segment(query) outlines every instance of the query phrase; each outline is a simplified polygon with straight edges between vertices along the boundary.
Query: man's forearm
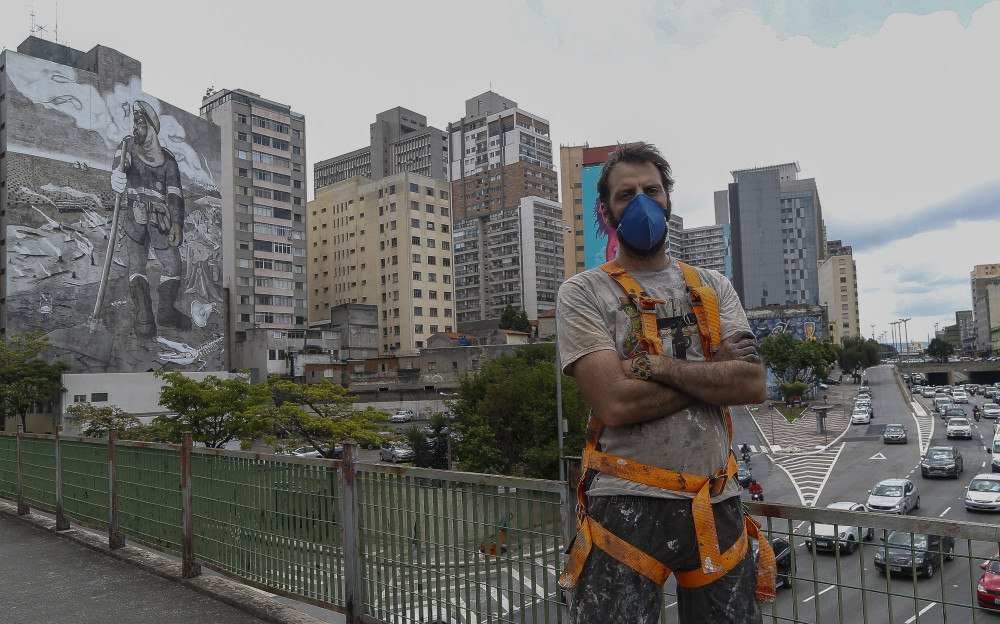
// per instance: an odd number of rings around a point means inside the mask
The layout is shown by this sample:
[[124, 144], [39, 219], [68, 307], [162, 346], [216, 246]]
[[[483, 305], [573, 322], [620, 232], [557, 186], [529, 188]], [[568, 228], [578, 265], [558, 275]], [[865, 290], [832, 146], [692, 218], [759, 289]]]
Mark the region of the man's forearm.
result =
[[659, 383], [684, 393], [701, 402], [716, 405], [741, 405], [761, 402], [764, 398], [764, 373], [762, 365], [755, 363], [738, 360], [730, 360], [714, 362], [696, 362], [661, 356], [650, 356], [651, 379]]
[[606, 425], [617, 426], [633, 424], [649, 421], [668, 416], [697, 402], [695, 398], [681, 391], [651, 380], [647, 381], [629, 378], [625, 378], [615, 382], [607, 391], [616, 399], [609, 404], [608, 414], [597, 414]]

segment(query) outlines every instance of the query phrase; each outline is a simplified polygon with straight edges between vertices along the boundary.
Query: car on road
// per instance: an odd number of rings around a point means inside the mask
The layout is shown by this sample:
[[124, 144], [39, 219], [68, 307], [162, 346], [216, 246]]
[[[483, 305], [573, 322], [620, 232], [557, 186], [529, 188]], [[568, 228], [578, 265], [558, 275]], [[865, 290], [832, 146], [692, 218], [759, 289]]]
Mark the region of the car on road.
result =
[[954, 560], [955, 541], [953, 537], [910, 533], [899, 531], [893, 531], [888, 536], [885, 547], [875, 551], [874, 564], [880, 575], [899, 573], [910, 575], [918, 575], [928, 578], [933, 577], [940, 562]]
[[1000, 419], [1000, 405], [993, 403], [985, 403], [982, 408], [982, 416], [985, 418]]
[[931, 398], [935, 397], [935, 390], [930, 387], [926, 387], [921, 390], [921, 396], [925, 398]]
[[895, 443], [904, 444], [908, 443], [906, 426], [899, 424], [887, 424], [883, 430], [882, 440], [884, 444], [893, 444]]
[[[874, 538], [874, 529], [861, 527], [826, 524], [815, 524], [811, 533], [805, 537], [806, 548], [816, 552], [821, 550], [832, 551], [836, 548], [843, 554], [849, 554], [854, 552], [862, 540], [867, 541]], [[827, 509], [861, 512], [867, 511], [864, 505], [854, 502], [837, 502], [827, 505]]]
[[964, 408], [953, 404], [945, 407], [941, 413], [941, 418], [946, 422], [952, 418], [966, 418], [967, 414]]
[[865, 504], [866, 508], [874, 512], [901, 514], [906, 514], [913, 510], [919, 509], [920, 501], [920, 496], [914, 483], [908, 479], [891, 478], [880, 481], [873, 489], [868, 491], [869, 496]]
[[[781, 588], [791, 588], [793, 584], [794, 578], [792, 571], [792, 565], [791, 548], [788, 540], [783, 537], [775, 537], [770, 539], [771, 544], [774, 552], [777, 572], [776, 585], [776, 589]], [[759, 550], [759, 545], [757, 540], [751, 540], [751, 548], [756, 563]]]
[[984, 398], [989, 399], [998, 399], [998, 390], [994, 388], [991, 388], [984, 390], [983, 394]]
[[751, 470], [748, 464], [743, 461], [737, 461], [737, 482], [743, 487], [747, 487], [753, 478]]
[[398, 424], [401, 423], [407, 423], [413, 420], [415, 415], [412, 409], [399, 409], [390, 417], [389, 422]]
[[380, 450], [380, 460], [395, 463], [413, 461], [415, 453], [412, 448], [406, 445], [397, 443], [390, 443], [382, 446]]
[[937, 396], [933, 399], [934, 411], [939, 413], [943, 413], [943, 411], [947, 406], [952, 404], [950, 397], [941, 396]]
[[852, 413], [851, 420], [851, 424], [869, 424], [871, 421], [871, 411], [863, 406], [856, 406]]
[[964, 391], [957, 391], [957, 390], [952, 393], [953, 402], [957, 404], [968, 404], [969, 400], [968, 394]]
[[952, 417], [947, 421], [946, 434], [947, 439], [972, 439], [973, 435], [971, 423], [965, 418]]
[[980, 567], [984, 571], [977, 584], [977, 600], [978, 604], [981, 608], [993, 611], [1000, 609], [1000, 559], [994, 558], [982, 563]]
[[931, 476], [951, 476], [957, 479], [964, 470], [964, 459], [957, 447], [951, 446], [934, 446], [928, 448], [920, 463], [922, 477], [927, 478]]
[[1000, 476], [991, 472], [978, 474], [972, 479], [967, 489], [964, 503], [967, 510], [974, 511], [1000, 511]]

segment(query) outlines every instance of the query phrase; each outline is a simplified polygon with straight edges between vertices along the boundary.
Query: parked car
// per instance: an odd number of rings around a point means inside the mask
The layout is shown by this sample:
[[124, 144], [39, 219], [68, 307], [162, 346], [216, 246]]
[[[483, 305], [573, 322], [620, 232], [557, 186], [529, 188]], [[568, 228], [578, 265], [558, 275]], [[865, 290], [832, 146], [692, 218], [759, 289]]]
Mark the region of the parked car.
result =
[[[306, 458], [322, 458], [323, 454], [311, 446], [304, 446], [291, 451], [294, 456]], [[327, 457], [329, 459], [341, 459], [343, 456], [343, 445], [337, 442], [332, 449], [332, 454]]]
[[380, 450], [380, 460], [395, 463], [412, 461], [414, 457], [414, 450], [405, 444], [387, 444], [382, 446]]
[[947, 423], [946, 434], [947, 439], [972, 439], [973, 436], [971, 423], [965, 418], [959, 418], [955, 417], [949, 419]]
[[[874, 529], [851, 526], [837, 526], [830, 524], [817, 524], [812, 528], [812, 533], [805, 538], [806, 547], [814, 552], [822, 550], [831, 551], [837, 548], [843, 554], [849, 554], [854, 552], [862, 540], [871, 540], [874, 536]], [[828, 509], [862, 512], [867, 511], [863, 504], [852, 502], [837, 502], [827, 505]]]
[[982, 408], [982, 416], [985, 418], [1000, 419], [1000, 405], [993, 403], [985, 403]]
[[851, 420], [851, 424], [869, 424], [871, 421], [871, 411], [862, 406], [856, 406], [852, 413]]
[[967, 510], [974, 511], [1000, 511], [1000, 475], [990, 473], [980, 473], [974, 477], [967, 488], [964, 504]]
[[869, 497], [864, 505], [871, 511], [900, 514], [906, 514], [913, 510], [919, 509], [920, 501], [920, 496], [914, 483], [908, 479], [893, 478], [880, 481], [873, 489], [868, 491]]
[[993, 611], [1000, 609], [1000, 559], [996, 557], [984, 562], [980, 566], [983, 572], [977, 583], [977, 600], [978, 604], [981, 608]]
[[933, 577], [940, 562], [953, 560], [955, 545], [953, 537], [910, 533], [899, 531], [892, 531], [886, 540], [886, 547], [875, 551], [874, 564], [880, 575], [899, 573], [911, 575], [919, 575], [929, 578]]
[[[792, 566], [791, 548], [788, 540], [783, 537], [775, 537], [770, 539], [771, 544], [775, 555], [777, 573], [776, 584], [776, 588], [791, 588], [794, 581]], [[751, 540], [751, 546], [755, 561], [757, 560], [759, 549], [759, 545], [757, 540]]]
[[415, 415], [413, 411], [409, 409], [398, 409], [389, 419], [389, 423], [407, 423], [413, 420]]
[[928, 448], [926, 453], [921, 459], [920, 465], [921, 469], [921, 475], [925, 478], [932, 476], [952, 476], [957, 479], [964, 470], [964, 459], [957, 447], [951, 446], [936, 446]]
[[904, 444], [908, 443], [906, 426], [899, 424], [888, 424], [884, 427], [882, 438], [884, 444], [890, 444], [895, 443]]

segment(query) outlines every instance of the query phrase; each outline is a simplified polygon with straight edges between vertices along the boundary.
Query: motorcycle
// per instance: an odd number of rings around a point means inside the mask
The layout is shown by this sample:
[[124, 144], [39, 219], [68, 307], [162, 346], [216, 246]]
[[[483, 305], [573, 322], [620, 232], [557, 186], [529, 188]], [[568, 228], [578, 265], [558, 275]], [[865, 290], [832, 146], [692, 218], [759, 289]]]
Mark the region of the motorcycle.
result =
[[763, 501], [764, 497], [763, 492], [759, 492], [757, 493], [752, 493], [750, 497], [752, 502], [753, 501]]
[[979, 422], [981, 418], [981, 411], [978, 407], [978, 406], [973, 409], [973, 414], [975, 421]]
[[749, 449], [743, 447], [742, 452], [742, 458], [744, 462], [749, 462], [750, 460], [750, 454], [751, 456]]

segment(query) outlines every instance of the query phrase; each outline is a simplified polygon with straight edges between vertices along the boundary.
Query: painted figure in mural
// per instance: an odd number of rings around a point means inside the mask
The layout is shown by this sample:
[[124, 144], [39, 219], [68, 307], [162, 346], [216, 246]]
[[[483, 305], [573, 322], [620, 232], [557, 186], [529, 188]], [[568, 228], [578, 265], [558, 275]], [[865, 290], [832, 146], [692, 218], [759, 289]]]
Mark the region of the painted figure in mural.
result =
[[605, 217], [605, 211], [602, 203], [599, 198], [594, 205], [594, 210], [596, 222], [607, 241], [605, 248], [604, 258], [605, 262], [612, 261], [617, 256], [618, 250], [618, 242], [615, 228], [609, 224]]
[[816, 327], [815, 322], [804, 322], [803, 324], [804, 340], [809, 341], [815, 341], [817, 340], [815, 331]]
[[[132, 105], [133, 133], [123, 140], [115, 154], [111, 183], [112, 189], [121, 195], [124, 202], [121, 219], [128, 267], [129, 290], [133, 314], [133, 327], [137, 337], [148, 338], [157, 335], [157, 324], [183, 330], [191, 329], [191, 319], [175, 308], [181, 289], [182, 262], [179, 248], [182, 243], [185, 208], [179, 169], [174, 155], [160, 144], [158, 136], [160, 124], [158, 115], [146, 101], [138, 100]], [[154, 317], [147, 266], [150, 247], [161, 267], [157, 289], [157, 310]]]

